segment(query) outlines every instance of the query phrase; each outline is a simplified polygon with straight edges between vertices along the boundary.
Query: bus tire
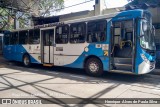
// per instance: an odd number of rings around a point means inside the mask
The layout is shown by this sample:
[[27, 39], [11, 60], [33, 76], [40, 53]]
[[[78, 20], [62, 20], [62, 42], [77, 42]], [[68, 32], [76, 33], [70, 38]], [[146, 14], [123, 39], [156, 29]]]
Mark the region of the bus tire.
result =
[[101, 76], [103, 73], [103, 67], [102, 63], [99, 59], [95, 58], [90, 58], [86, 61], [85, 66], [85, 70], [87, 73], [88, 74], [92, 76]]
[[31, 65], [31, 63], [29, 55], [25, 54], [23, 57], [23, 65], [26, 67], [30, 67]]

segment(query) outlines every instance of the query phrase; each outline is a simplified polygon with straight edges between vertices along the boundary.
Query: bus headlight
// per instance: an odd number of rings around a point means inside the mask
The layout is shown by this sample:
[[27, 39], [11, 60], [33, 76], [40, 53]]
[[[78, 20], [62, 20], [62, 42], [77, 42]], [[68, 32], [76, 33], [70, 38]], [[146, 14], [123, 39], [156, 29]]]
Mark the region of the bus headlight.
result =
[[141, 57], [146, 63], [150, 64], [150, 62], [143, 53], [142, 55], [141, 53]]

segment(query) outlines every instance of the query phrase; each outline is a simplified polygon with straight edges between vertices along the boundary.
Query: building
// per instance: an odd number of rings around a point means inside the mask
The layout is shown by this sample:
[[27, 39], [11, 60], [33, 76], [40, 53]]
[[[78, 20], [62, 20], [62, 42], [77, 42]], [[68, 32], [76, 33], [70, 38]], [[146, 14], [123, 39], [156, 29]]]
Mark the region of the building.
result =
[[77, 19], [81, 18], [90, 17], [98, 15], [108, 14], [121, 11], [126, 9], [124, 8], [126, 7], [111, 8], [105, 8], [104, 4], [104, 0], [95, 0], [94, 10], [89, 11], [89, 10], [77, 12], [68, 14], [61, 15], [57, 16], [47, 17], [34, 17], [33, 19], [33, 23], [34, 25], [41, 24], [47, 24], [49, 22], [53, 23], [59, 21], [64, 21]]

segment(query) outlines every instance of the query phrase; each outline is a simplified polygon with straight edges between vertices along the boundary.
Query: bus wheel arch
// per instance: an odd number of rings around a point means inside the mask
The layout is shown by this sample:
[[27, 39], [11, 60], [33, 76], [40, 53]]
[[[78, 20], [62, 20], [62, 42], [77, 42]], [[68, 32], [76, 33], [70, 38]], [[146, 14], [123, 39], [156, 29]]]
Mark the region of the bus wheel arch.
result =
[[24, 53], [26, 54], [23, 54], [22, 61], [24, 66], [26, 67], [30, 67], [31, 65], [31, 61], [30, 57], [28, 53]]
[[92, 56], [88, 56], [84, 61], [84, 68], [87, 73], [88, 74], [92, 76], [101, 76], [103, 73], [103, 64], [100, 58], [96, 57], [98, 56], [90, 55]]

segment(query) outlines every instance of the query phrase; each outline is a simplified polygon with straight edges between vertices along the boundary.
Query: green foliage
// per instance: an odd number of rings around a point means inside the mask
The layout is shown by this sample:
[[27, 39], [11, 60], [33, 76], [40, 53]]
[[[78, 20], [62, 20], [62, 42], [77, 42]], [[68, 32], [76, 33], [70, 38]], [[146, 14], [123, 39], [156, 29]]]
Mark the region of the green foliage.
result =
[[0, 9], [0, 30], [8, 29], [8, 30], [12, 29], [10, 25], [9, 27], [9, 22], [8, 24], [9, 20], [9, 16], [8, 15], [9, 11], [5, 9], [1, 8]]
[[[37, 12], [38, 11], [38, 16], [50, 16], [50, 15], [55, 13], [56, 12], [55, 10], [63, 8], [64, 4], [64, 0], [39, 0], [39, 2], [36, 2], [35, 5], [31, 5], [31, 11], [28, 11], [28, 13], [19, 13], [22, 14], [17, 17], [14, 16], [16, 16], [18, 12], [11, 13], [9, 9], [0, 8], [0, 30], [10, 30], [14, 29], [14, 20], [16, 17], [19, 22], [20, 28], [23, 28], [28, 27], [28, 23], [26, 23], [30, 20], [29, 17], [31, 17], [31, 14], [35, 12], [36, 14]], [[34, 6], [35, 6], [36, 6], [38, 10], [36, 10]], [[28, 6], [31, 4], [33, 4], [35, 3], [32, 3], [28, 4]], [[14, 14], [13, 16], [11, 15]], [[35, 0], [31, 0], [33, 1]], [[32, 13], [30, 12], [32, 11]]]
[[56, 9], [61, 9], [64, 5], [64, 0], [40, 0], [39, 7], [40, 12], [39, 15], [42, 16], [47, 16], [51, 15], [51, 13], [55, 12]]

